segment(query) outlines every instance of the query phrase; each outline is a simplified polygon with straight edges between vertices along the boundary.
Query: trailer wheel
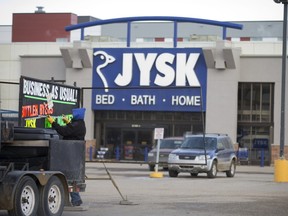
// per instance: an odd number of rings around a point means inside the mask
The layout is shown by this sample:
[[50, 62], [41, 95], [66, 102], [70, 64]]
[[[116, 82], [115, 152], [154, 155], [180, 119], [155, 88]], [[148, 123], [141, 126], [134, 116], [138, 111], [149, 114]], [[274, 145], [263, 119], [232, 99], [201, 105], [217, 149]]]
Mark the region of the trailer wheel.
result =
[[36, 215], [39, 203], [39, 193], [38, 188], [35, 182], [32, 178], [28, 176], [24, 176], [19, 182], [15, 191], [14, 201], [12, 210], [8, 210], [8, 214], [11, 216], [34, 216]]
[[41, 187], [40, 190], [40, 205], [38, 211], [38, 215], [53, 216], [58, 216], [62, 215], [64, 207], [64, 188], [62, 183], [58, 177], [56, 176], [52, 176], [49, 180], [46, 185]]

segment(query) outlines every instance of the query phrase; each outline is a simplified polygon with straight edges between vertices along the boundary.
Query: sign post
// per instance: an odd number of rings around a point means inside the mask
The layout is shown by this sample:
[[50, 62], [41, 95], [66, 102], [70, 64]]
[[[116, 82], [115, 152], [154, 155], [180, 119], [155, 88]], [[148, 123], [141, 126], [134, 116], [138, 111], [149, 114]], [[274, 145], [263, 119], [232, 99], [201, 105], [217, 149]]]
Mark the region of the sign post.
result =
[[287, 12], [288, 0], [274, 0], [275, 3], [282, 3], [283, 5], [284, 10], [283, 19], [283, 35], [282, 56], [282, 73], [281, 94], [281, 114], [280, 135], [280, 152], [279, 159], [275, 160], [275, 174], [274, 178], [276, 182], [288, 182], [288, 160], [285, 159], [284, 155], [285, 133], [285, 101], [286, 95], [285, 97], [286, 72], [287, 50]]
[[154, 133], [154, 139], [157, 140], [157, 146], [156, 159], [155, 172], [151, 173], [150, 176], [152, 178], [161, 178], [163, 177], [163, 173], [159, 173], [158, 170], [159, 160], [160, 144], [160, 140], [164, 138], [164, 128], [155, 128]]

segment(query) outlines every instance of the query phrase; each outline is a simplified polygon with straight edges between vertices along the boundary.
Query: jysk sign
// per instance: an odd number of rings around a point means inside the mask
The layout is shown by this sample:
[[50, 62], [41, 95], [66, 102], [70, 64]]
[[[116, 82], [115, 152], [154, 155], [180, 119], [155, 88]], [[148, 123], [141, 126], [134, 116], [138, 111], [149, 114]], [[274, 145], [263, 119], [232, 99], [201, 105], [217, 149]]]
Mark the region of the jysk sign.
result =
[[264, 138], [260, 138], [256, 139], [257, 138], [253, 139], [253, 148], [255, 148], [268, 149], [269, 147], [269, 140]]
[[59, 124], [63, 123], [61, 118], [64, 113], [68, 118], [72, 117], [72, 108], [79, 108], [80, 96], [80, 88], [64, 85], [59, 84], [22, 76], [20, 80], [19, 112], [21, 115], [19, 123], [20, 126], [36, 128], [48, 128], [52, 126], [47, 120], [47, 115], [51, 115], [52, 117], [56, 119]]
[[201, 48], [149, 48], [145, 49], [129, 48], [107, 48], [103, 49], [95, 48], [93, 51], [93, 79], [92, 108], [95, 110], [126, 110], [161, 111], [181, 111], [198, 112], [202, 110], [206, 110], [206, 95], [207, 69], [202, 50]]

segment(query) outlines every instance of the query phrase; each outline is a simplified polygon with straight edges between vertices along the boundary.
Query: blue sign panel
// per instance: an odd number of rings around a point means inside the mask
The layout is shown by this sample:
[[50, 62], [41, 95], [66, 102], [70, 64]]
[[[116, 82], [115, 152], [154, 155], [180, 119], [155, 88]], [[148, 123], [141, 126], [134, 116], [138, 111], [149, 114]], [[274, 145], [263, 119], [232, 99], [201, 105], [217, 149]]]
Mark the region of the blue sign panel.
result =
[[253, 148], [257, 148], [268, 149], [269, 147], [269, 140], [264, 138], [261, 138], [257, 139], [253, 139]]
[[206, 97], [207, 69], [202, 50], [201, 48], [102, 48], [95, 48], [93, 51], [93, 77], [92, 108], [95, 110], [127, 110], [150, 111], [180, 111], [197, 112], [206, 110]]

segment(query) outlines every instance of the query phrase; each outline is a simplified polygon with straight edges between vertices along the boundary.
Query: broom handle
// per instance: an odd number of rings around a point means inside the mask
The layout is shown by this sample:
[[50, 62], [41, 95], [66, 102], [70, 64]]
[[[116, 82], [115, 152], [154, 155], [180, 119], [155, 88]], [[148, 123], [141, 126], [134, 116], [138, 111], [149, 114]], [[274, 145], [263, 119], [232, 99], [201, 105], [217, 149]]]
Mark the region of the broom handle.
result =
[[103, 163], [103, 164], [108, 175], [113, 184], [117, 190], [124, 201], [126, 201], [126, 200], [120, 191], [116, 183], [112, 177], [106, 166], [104, 162]]

